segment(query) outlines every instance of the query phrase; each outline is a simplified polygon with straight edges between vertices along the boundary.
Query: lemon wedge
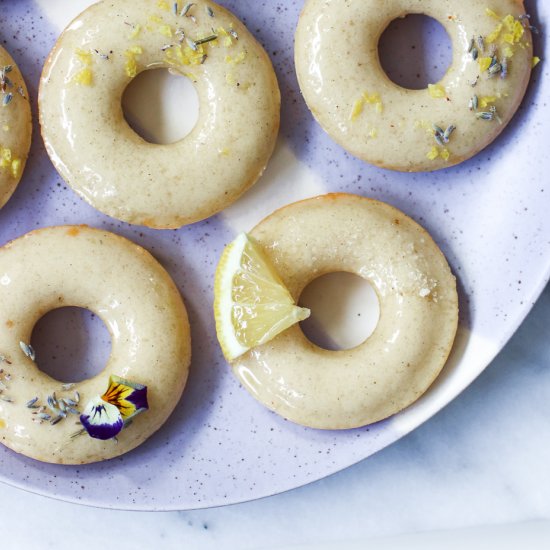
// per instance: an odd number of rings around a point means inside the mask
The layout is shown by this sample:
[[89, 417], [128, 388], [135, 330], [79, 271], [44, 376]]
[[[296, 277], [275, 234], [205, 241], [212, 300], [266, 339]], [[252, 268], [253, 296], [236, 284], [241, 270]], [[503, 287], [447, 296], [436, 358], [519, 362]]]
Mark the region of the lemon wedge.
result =
[[252, 348], [267, 342], [291, 326], [309, 317], [310, 310], [298, 307], [273, 266], [263, 253], [261, 249], [248, 235], [243, 233], [225, 248], [216, 271], [214, 293], [214, 310], [217, 336], [226, 360], [232, 361]]

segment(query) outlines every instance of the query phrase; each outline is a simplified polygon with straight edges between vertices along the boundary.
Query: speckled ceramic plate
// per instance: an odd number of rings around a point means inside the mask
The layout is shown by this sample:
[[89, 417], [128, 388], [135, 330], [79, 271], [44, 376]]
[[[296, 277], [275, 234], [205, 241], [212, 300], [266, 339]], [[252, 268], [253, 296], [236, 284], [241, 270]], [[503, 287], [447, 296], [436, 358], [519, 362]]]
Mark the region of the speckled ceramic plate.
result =
[[[536, 70], [526, 99], [511, 125], [493, 145], [471, 161], [436, 174], [402, 174], [377, 169], [351, 158], [325, 135], [312, 118], [300, 95], [293, 67], [293, 36], [302, 0], [228, 0], [223, 3], [242, 18], [268, 50], [276, 66], [283, 95], [282, 135], [274, 157], [263, 180], [232, 208], [209, 220], [177, 231], [152, 231], [119, 223], [96, 212], [66, 187], [50, 164], [35, 125], [34, 145], [25, 176], [12, 200], [0, 212], [0, 240], [1, 244], [34, 228], [63, 223], [92, 224], [126, 236], [150, 250], [170, 271], [186, 299], [192, 324], [194, 357], [190, 379], [182, 401], [167, 424], [151, 439], [135, 451], [119, 459], [83, 467], [65, 467], [42, 464], [0, 448], [0, 479], [10, 484], [55, 498], [107, 507], [149, 510], [189, 509], [233, 503], [275, 494], [326, 476], [367, 457], [415, 428], [461, 392], [488, 364], [520, 324], [545, 285], [550, 272], [550, 200], [547, 188], [549, 161], [550, 82], [544, 62]], [[451, 358], [439, 380], [418, 403], [389, 420], [361, 429], [341, 433], [313, 431], [286, 422], [257, 404], [234, 380], [218, 349], [211, 310], [213, 270], [223, 247], [237, 231], [246, 230], [279, 205], [329, 191], [354, 192], [386, 201], [408, 213], [428, 229], [445, 252], [460, 282], [461, 322], [458, 340]], [[27, 80], [32, 98], [36, 98], [41, 67], [59, 32], [90, 0], [0, 0], [0, 32], [3, 42], [19, 64]], [[550, 7], [544, 2], [530, 2], [529, 10], [543, 30], [550, 16]], [[431, 71], [441, 36], [432, 28], [427, 64]], [[550, 60], [550, 48], [543, 37], [536, 46], [540, 57]], [[404, 46], [396, 36], [392, 46], [394, 53]]]

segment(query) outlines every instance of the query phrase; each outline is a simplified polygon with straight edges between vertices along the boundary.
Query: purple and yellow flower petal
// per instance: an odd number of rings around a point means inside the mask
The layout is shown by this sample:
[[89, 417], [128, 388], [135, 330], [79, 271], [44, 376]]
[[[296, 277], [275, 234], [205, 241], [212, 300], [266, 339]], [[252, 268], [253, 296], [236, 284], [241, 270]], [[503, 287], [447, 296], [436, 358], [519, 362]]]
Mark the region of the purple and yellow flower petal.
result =
[[97, 395], [89, 402], [80, 418], [83, 427], [91, 437], [103, 440], [112, 439], [126, 426], [129, 420], [138, 414], [148, 409], [147, 394], [147, 386], [137, 384], [114, 375], [110, 377], [108, 390], [101, 396]]
[[109, 387], [106, 392], [101, 398], [106, 402], [116, 407], [119, 411], [122, 417], [125, 422], [142, 412], [148, 409], [147, 394], [147, 386], [134, 383], [116, 376], [110, 376]]
[[111, 439], [120, 433], [124, 426], [124, 422], [121, 413], [117, 407], [103, 400], [100, 396], [97, 396], [89, 402], [80, 418], [83, 427], [92, 438], [103, 440]]

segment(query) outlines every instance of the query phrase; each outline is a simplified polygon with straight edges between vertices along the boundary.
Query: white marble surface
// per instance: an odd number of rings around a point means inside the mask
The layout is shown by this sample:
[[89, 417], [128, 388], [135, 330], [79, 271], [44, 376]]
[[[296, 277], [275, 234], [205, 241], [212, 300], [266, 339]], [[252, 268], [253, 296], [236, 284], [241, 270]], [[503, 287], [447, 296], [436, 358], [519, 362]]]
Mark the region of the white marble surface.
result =
[[[354, 467], [315, 484], [261, 501], [223, 508], [192, 512], [150, 513], [105, 511], [50, 500], [0, 484], [0, 525], [2, 550], [25, 548], [91, 547], [114, 548], [120, 545], [119, 536], [130, 549], [152, 548], [160, 543], [163, 549], [254, 549], [309, 544], [320, 550], [320, 544], [348, 540], [374, 539], [364, 548], [452, 548], [442, 540], [462, 541], [470, 548], [497, 548], [510, 548], [515, 541], [531, 542], [514, 547], [547, 548], [550, 543], [550, 523], [529, 524], [496, 532], [483, 530], [379, 540], [407, 533], [550, 519], [550, 338], [550, 290], [549, 286], [525, 323], [497, 359], [472, 386], [434, 418], [404, 439]], [[334, 548], [345, 548], [340, 542]]]

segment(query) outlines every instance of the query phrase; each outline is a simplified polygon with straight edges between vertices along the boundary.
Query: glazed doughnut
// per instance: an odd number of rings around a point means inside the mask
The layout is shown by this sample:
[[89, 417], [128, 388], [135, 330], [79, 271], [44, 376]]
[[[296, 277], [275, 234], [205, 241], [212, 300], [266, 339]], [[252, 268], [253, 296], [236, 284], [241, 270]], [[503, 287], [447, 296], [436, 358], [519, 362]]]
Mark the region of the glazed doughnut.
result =
[[[401, 171], [430, 171], [452, 166], [472, 157], [492, 142], [504, 129], [518, 108], [526, 90], [533, 61], [531, 35], [522, 0], [489, 0], [485, 2], [450, 0], [390, 0], [382, 2], [374, 0], [308, 0], [301, 16], [296, 35], [296, 64], [299, 83], [308, 106], [325, 131], [339, 144], [358, 158], [378, 166]], [[405, 89], [392, 82], [381, 67], [378, 52], [379, 38], [391, 21], [409, 14], [424, 14], [438, 20], [447, 31], [453, 46], [453, 62], [442, 80], [422, 90]]]
[[0, 209], [7, 202], [15, 190], [23, 174], [31, 143], [32, 129], [31, 112], [26, 85], [19, 69], [7, 51], [0, 46], [0, 138]]
[[366, 279], [377, 293], [380, 305], [380, 318], [375, 331], [364, 343], [350, 350], [330, 351], [319, 348], [305, 337], [299, 326], [295, 325], [267, 343], [252, 349], [232, 363], [232, 370], [243, 386], [262, 404], [295, 423], [319, 429], [349, 429], [373, 423], [396, 413], [411, 404], [427, 390], [442, 369], [450, 352], [457, 328], [458, 310], [456, 283], [445, 258], [430, 236], [414, 221], [389, 205], [353, 195], [333, 194], [302, 201], [278, 210], [259, 224], [250, 234], [273, 263], [293, 298], [297, 301], [303, 289], [314, 279], [331, 272], [350, 272]]
[[[0, 424], [0, 442], [15, 451], [44, 462], [70, 464], [80, 464], [104, 460], [126, 453], [143, 442], [165, 422], [180, 398], [186, 381], [190, 359], [190, 333], [186, 310], [178, 291], [169, 275], [147, 251], [125, 239], [108, 232], [83, 226], [64, 226], [41, 229], [27, 234], [0, 249]], [[65, 306], [76, 306], [89, 309], [102, 319], [110, 331], [112, 351], [104, 370], [94, 377], [75, 384], [64, 385], [39, 370], [34, 360], [34, 351], [29, 346], [33, 326], [48, 311]], [[117, 388], [136, 387], [138, 392], [117, 405], [142, 409], [148, 400], [148, 409], [117, 435], [118, 441], [97, 439], [101, 433], [90, 436], [75, 422], [89, 420], [87, 409], [101, 396], [110, 403], [101, 402], [104, 408], [113, 407], [109, 394], [119, 376], [130, 382]], [[92, 428], [102, 430], [106, 426], [100, 425]], [[96, 406], [94, 412], [101, 416]]]
[[[39, 94], [40, 118], [44, 142], [55, 167], [76, 192], [98, 210], [120, 220], [156, 228], [175, 228], [204, 219], [224, 209], [256, 182], [263, 172], [274, 148], [279, 127], [280, 95], [276, 77], [267, 54], [242, 23], [230, 12], [210, 1], [198, 0], [194, 3], [151, 0], [105, 0], [91, 6], [71, 23], [59, 38], [44, 67]], [[193, 80], [200, 102], [199, 119], [193, 131], [181, 141], [167, 145], [150, 144], [136, 134], [125, 121], [121, 105], [124, 89], [141, 71], [166, 67]]]

